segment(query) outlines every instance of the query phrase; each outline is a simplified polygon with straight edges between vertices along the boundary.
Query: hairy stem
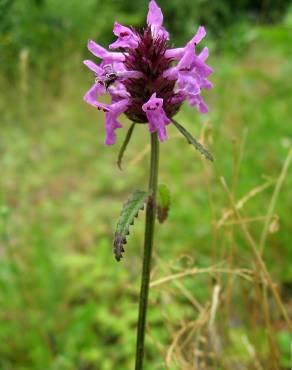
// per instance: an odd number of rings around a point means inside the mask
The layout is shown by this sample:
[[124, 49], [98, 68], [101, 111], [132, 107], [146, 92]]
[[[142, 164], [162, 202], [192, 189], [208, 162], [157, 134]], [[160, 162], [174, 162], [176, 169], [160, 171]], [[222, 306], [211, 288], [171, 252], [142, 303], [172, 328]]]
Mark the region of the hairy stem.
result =
[[150, 168], [149, 187], [150, 195], [147, 203], [145, 223], [145, 231], [144, 248], [143, 265], [139, 304], [139, 313], [137, 330], [136, 361], [135, 370], [142, 370], [143, 368], [144, 347], [146, 319], [148, 300], [149, 283], [150, 279], [151, 260], [153, 244], [156, 213], [156, 204], [157, 182], [158, 176], [159, 154], [159, 143], [157, 137], [157, 132], [151, 134], [151, 157]]

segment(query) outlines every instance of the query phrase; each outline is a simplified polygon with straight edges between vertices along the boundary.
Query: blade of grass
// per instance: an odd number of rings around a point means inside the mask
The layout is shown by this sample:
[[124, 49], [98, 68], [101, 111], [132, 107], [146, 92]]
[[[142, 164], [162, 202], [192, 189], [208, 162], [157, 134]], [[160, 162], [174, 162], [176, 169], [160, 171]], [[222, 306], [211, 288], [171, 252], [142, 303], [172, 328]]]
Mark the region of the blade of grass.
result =
[[292, 145], [282, 168], [280, 175], [276, 183], [274, 191], [268, 209], [267, 216], [262, 233], [260, 240], [260, 253], [263, 254], [268, 234], [268, 231], [271, 220], [273, 216], [276, 203], [282, 187], [285, 179], [287, 175], [288, 169], [290, 165], [292, 158]]
[[[272, 279], [268, 271], [259, 251], [256, 243], [252, 237], [244, 222], [238, 223], [246, 240], [255, 258], [257, 266], [261, 270], [272, 293], [274, 297], [279, 310], [281, 313], [290, 331], [292, 331], [292, 325], [288, 315], [275, 284]], [[235, 215], [239, 221], [242, 220], [238, 210], [237, 209], [225, 180], [222, 176], [221, 181], [223, 187], [227, 194]]]

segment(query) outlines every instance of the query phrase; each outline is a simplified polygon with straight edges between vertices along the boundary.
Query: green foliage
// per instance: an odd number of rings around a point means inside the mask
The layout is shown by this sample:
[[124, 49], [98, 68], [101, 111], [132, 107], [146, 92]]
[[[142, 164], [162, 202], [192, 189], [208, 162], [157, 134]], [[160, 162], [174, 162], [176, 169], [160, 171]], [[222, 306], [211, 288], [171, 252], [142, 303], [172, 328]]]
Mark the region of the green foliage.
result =
[[193, 145], [195, 149], [199, 151], [199, 153], [209, 160], [212, 161], [214, 160], [213, 157], [209, 151], [200, 143], [189, 133], [187, 129], [186, 129], [176, 121], [173, 119], [172, 121], [175, 126], [186, 139], [189, 144]]
[[130, 225], [134, 225], [135, 218], [137, 218], [140, 210], [144, 209], [144, 205], [147, 201], [150, 194], [148, 192], [136, 190], [131, 195], [123, 207], [117, 224], [116, 229], [114, 241], [114, 253], [118, 262], [122, 257], [124, 250], [124, 246], [127, 242], [127, 237], [131, 231], [129, 231]]
[[160, 184], [158, 188], [157, 197], [157, 217], [159, 222], [162, 223], [167, 219], [169, 211], [171, 200], [170, 191], [168, 187], [164, 184]]
[[277, 338], [277, 339], [281, 353], [281, 366], [288, 369], [291, 365], [291, 349], [292, 337], [292, 333], [291, 333], [283, 331], [278, 333]]
[[2, 24], [0, 21], [0, 48], [1, 58], [0, 69], [5, 72], [10, 78], [18, 76], [19, 62], [20, 64], [22, 59], [21, 55], [25, 50], [28, 56], [27, 59], [28, 64], [35, 72], [42, 73], [44, 78], [48, 80], [54, 80], [58, 79], [66, 66], [67, 62], [66, 60], [71, 58], [86, 47], [86, 42], [90, 34], [93, 38], [98, 31], [102, 31], [101, 28], [93, 30], [93, 24], [96, 28], [96, 22], [101, 14], [96, 10], [96, 0], [88, 0], [82, 2], [75, 0], [66, 0], [61, 2], [56, 0], [39, 1], [25, 0], [15, 0], [13, 1], [0, 3], [0, 14], [4, 21]]

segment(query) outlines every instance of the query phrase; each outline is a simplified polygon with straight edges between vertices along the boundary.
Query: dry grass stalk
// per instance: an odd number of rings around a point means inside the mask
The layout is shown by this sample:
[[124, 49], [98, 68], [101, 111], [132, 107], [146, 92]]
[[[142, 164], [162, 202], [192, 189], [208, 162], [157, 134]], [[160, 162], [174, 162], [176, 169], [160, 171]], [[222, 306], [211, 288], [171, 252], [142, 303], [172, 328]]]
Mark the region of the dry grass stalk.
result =
[[268, 208], [266, 220], [264, 226], [261, 237], [259, 245], [261, 254], [263, 254], [268, 234], [269, 234], [269, 227], [273, 216], [276, 203], [285, 179], [287, 175], [288, 171], [292, 158], [292, 146], [291, 146], [287, 157], [285, 161], [280, 174], [276, 183], [276, 185]]
[[211, 266], [213, 267], [203, 268], [195, 268], [183, 271], [183, 272], [166, 276], [162, 278], [156, 280], [150, 283], [150, 287], [152, 288], [166, 283], [174, 280], [198, 274], [221, 274], [219, 273], [227, 274], [231, 274], [239, 276], [247, 280], [252, 282], [253, 280], [251, 277], [252, 273], [251, 270], [245, 269], [237, 269], [219, 268], [215, 266]]
[[249, 232], [244, 222], [241, 223], [242, 219], [235, 205], [227, 185], [225, 179], [221, 176], [221, 181], [224, 188], [228, 196], [235, 215], [240, 222], [239, 225], [246, 240], [255, 258], [256, 264], [259, 270], [263, 275], [266, 280], [269, 287], [274, 297], [279, 310], [285, 320], [288, 327], [292, 332], [292, 325], [284, 305], [282, 301], [278, 291], [276, 285], [273, 281], [268, 271], [259, 251], [256, 243]]

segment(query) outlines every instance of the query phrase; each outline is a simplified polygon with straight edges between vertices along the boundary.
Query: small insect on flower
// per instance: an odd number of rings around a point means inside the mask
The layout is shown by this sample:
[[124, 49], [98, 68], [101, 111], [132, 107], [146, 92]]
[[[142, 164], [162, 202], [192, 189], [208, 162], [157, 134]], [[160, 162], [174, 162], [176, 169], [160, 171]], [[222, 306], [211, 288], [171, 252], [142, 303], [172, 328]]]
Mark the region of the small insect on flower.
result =
[[95, 80], [95, 81], [104, 85], [107, 91], [110, 85], [114, 84], [118, 78], [118, 73], [115, 71], [114, 70], [112, 65], [110, 64], [108, 64], [103, 67], [104, 71], [104, 75], [100, 77], [98, 75]]
[[[148, 124], [149, 132], [157, 132], [160, 141], [165, 141], [167, 137], [166, 126], [173, 123], [173, 118], [179, 110], [184, 101], [197, 108], [200, 113], [208, 113], [208, 108], [201, 94], [204, 89], [210, 89], [214, 86], [207, 78], [214, 71], [205, 63], [208, 56], [208, 47], [203, 48], [199, 54], [196, 53], [196, 47], [206, 35], [204, 27], [200, 26], [194, 36], [183, 48], [169, 48], [169, 34], [163, 26], [163, 14], [155, 0], [150, 0], [147, 18], [147, 25], [142, 32], [115, 22], [113, 32], [118, 39], [109, 46], [110, 51], [91, 40], [88, 43], [88, 49], [96, 57], [102, 60], [99, 66], [88, 59], [83, 62], [96, 76], [95, 83], [85, 95], [84, 100], [89, 104], [106, 113], [106, 145], [113, 145], [116, 140], [116, 130], [123, 127], [118, 120], [118, 116], [124, 113], [133, 123]], [[102, 103], [97, 99], [102, 95], [107, 93], [111, 96], [111, 104]]]

